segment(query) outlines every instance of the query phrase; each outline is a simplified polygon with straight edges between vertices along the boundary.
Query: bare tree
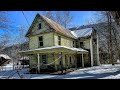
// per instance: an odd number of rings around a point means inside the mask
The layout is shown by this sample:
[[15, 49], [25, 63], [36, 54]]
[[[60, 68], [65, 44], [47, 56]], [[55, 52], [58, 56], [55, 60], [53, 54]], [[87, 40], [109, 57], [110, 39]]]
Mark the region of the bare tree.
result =
[[118, 27], [116, 27], [116, 25], [113, 21], [113, 19], [110, 12], [108, 11], [103, 11], [98, 13], [102, 16], [98, 19], [97, 23], [98, 22], [102, 22], [103, 23], [104, 21], [104, 24], [98, 27], [99, 37], [100, 35], [99, 39], [100, 38], [101, 49], [102, 47], [104, 51], [105, 49], [109, 55], [109, 62], [112, 63], [113, 66], [118, 58], [119, 60], [120, 58], [119, 54], [120, 56], [120, 51], [119, 49], [120, 45], [119, 41], [120, 42], [119, 38], [120, 34], [120, 30], [119, 32]]
[[54, 12], [52, 11], [43, 11], [43, 15], [44, 15], [50, 19], [54, 20], [55, 19], [54, 16]]
[[0, 36], [0, 50], [1, 54], [2, 52], [6, 47], [9, 41], [9, 36], [7, 34], [3, 34], [1, 35]]
[[73, 17], [71, 16], [70, 11], [63, 11], [63, 26], [66, 28], [68, 28], [71, 22]]
[[7, 18], [7, 12], [3, 11], [0, 11], [0, 31], [3, 31], [3, 33], [0, 33], [0, 39], [1, 37], [0, 42], [0, 52], [2, 52], [2, 51], [8, 43], [9, 41], [9, 36], [8, 38], [9, 34], [8, 27], [9, 25], [7, 24], [11, 21]]
[[66, 28], [69, 28], [70, 24], [71, 23], [73, 18], [70, 12], [71, 11], [43, 11], [43, 15], [44, 15], [49, 18], [56, 22], [62, 26]]

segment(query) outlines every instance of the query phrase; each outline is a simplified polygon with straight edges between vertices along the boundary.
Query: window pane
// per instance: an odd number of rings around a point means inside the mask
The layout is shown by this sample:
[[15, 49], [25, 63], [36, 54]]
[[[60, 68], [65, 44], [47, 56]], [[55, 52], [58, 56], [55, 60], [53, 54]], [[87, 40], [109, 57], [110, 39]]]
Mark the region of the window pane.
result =
[[39, 25], [39, 29], [41, 29], [41, 22]]
[[75, 42], [73, 40], [73, 47], [75, 47]]
[[61, 38], [62, 37], [58, 36], [58, 40], [61, 40]]
[[40, 46], [43, 46], [43, 42], [40, 42]]
[[40, 36], [39, 39], [39, 41], [43, 41], [43, 36]]
[[42, 59], [46, 59], [46, 55], [42, 55]]
[[80, 47], [84, 47], [84, 46], [83, 42], [80, 42]]
[[46, 55], [42, 55], [42, 60], [43, 64], [46, 64], [47, 62], [47, 56]]
[[70, 65], [72, 63], [71, 58], [70, 56]]
[[62, 37], [58, 36], [58, 45], [61, 45], [61, 38]]

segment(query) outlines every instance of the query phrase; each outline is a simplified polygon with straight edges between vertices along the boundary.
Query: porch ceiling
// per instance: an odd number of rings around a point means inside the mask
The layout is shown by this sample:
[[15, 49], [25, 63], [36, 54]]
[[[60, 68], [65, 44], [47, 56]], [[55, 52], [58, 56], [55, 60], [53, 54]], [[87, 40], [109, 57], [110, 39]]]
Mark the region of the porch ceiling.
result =
[[35, 49], [32, 50], [22, 51], [17, 52], [20, 54], [31, 54], [44, 53], [60, 53], [61, 52], [70, 54], [68, 53], [87, 53], [88, 51], [81, 48], [71, 48], [63, 46], [51, 46], [53, 47], [48, 47]]

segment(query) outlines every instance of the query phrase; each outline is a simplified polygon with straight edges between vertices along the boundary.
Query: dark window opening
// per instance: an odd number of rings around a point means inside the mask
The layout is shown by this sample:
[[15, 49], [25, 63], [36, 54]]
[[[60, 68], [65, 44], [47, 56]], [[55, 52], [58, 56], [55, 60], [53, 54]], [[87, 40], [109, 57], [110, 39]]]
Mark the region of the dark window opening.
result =
[[62, 61], [60, 60], [59, 64], [62, 65]]
[[94, 44], [97, 44], [97, 39], [93, 39]]
[[46, 55], [42, 55], [42, 60], [43, 64], [47, 64], [47, 56]]
[[40, 46], [43, 46], [43, 42], [40, 42]]
[[39, 41], [43, 41], [43, 36], [40, 36], [39, 39]]
[[41, 22], [39, 25], [39, 29], [41, 29]]
[[75, 47], [75, 41], [73, 41], [73, 47]]
[[80, 47], [83, 48], [84, 47], [84, 43], [82, 42], [80, 42]]
[[61, 38], [62, 37], [58, 36], [58, 45], [61, 45]]
[[39, 39], [39, 46], [43, 46], [43, 36], [40, 36]]
[[76, 41], [76, 48], [79, 48], [78, 41]]

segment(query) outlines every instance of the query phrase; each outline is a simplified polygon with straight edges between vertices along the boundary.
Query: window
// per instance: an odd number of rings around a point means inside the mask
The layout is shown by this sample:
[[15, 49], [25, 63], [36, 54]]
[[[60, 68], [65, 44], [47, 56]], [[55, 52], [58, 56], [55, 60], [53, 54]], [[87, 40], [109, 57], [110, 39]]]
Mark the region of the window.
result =
[[76, 48], [79, 48], [79, 45], [77, 40], [76, 43]]
[[62, 61], [60, 59], [59, 64], [60, 65], [62, 65]]
[[80, 47], [83, 48], [84, 47], [84, 43], [82, 42], [80, 42]]
[[47, 56], [46, 55], [42, 55], [42, 60], [43, 64], [47, 64]]
[[70, 64], [72, 64], [71, 57], [70, 58]]
[[94, 38], [93, 40], [94, 44], [97, 44], [97, 40]]
[[73, 41], [73, 47], [75, 47], [75, 41]]
[[41, 24], [40, 22], [38, 29], [41, 29]]
[[58, 45], [61, 45], [61, 36], [58, 36]]
[[39, 45], [40, 47], [43, 46], [43, 36], [40, 36], [39, 39]]

